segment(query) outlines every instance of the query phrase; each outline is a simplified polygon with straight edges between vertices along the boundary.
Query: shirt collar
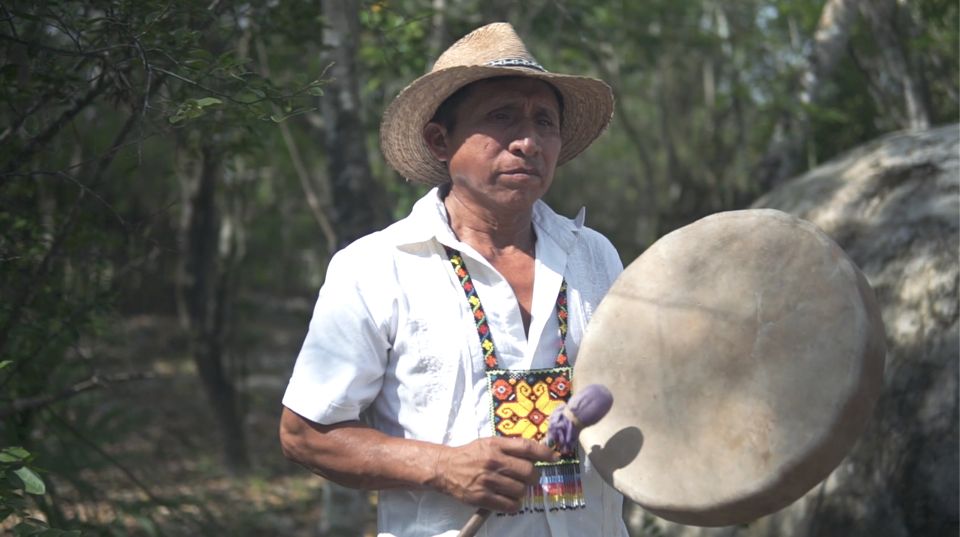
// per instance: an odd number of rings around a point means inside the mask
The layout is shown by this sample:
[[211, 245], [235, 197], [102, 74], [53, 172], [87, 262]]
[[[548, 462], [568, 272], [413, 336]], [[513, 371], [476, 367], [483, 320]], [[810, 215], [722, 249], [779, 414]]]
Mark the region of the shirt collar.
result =
[[[447, 212], [439, 193], [439, 187], [434, 187], [414, 204], [409, 217], [405, 220], [404, 233], [401, 233], [399, 246], [410, 245], [429, 241], [435, 239], [444, 245], [455, 246], [458, 242], [449, 224]], [[533, 207], [533, 223], [538, 233], [544, 233], [564, 251], [569, 251], [585, 221], [585, 207], [581, 208], [574, 220], [557, 215], [543, 200], [537, 200]]]

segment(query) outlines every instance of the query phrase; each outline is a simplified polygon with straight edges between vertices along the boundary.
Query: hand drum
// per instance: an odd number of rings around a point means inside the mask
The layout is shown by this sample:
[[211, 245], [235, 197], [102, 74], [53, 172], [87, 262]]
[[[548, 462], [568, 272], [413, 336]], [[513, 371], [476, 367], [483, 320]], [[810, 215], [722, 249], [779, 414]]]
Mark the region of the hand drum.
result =
[[575, 364], [576, 384], [602, 383], [612, 391], [617, 402], [604, 420], [582, 432], [581, 443], [602, 475], [616, 488], [655, 515], [684, 524], [714, 526], [745, 523], [789, 505], [827, 476], [842, 460], [865, 427], [882, 385], [885, 350], [884, 330], [873, 292], [859, 270], [836, 244], [812, 224], [772, 209], [717, 213], [662, 237], [622, 273], [592, 317]]

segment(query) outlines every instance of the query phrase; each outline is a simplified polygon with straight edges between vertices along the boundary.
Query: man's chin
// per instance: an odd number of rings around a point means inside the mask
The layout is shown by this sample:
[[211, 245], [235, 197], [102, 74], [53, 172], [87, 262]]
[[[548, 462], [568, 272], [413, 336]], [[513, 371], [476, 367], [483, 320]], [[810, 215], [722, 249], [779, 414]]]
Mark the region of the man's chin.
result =
[[528, 185], [527, 187], [519, 186], [512, 188], [505, 185], [501, 190], [497, 200], [498, 204], [515, 212], [518, 211], [528, 210], [532, 208], [533, 204], [545, 194], [545, 190], [538, 185], [535, 189]]

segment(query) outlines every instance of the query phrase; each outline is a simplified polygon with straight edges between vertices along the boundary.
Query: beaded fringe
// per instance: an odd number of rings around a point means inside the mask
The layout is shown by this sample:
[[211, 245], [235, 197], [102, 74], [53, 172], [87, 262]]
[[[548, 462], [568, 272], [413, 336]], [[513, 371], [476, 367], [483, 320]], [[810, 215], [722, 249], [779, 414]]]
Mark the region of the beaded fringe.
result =
[[565, 461], [558, 464], [552, 464], [538, 465], [540, 476], [539, 484], [528, 488], [527, 494], [519, 511], [510, 513], [498, 513], [498, 516], [513, 516], [536, 512], [537, 513], [580, 509], [586, 506], [581, 480], [579, 461]]

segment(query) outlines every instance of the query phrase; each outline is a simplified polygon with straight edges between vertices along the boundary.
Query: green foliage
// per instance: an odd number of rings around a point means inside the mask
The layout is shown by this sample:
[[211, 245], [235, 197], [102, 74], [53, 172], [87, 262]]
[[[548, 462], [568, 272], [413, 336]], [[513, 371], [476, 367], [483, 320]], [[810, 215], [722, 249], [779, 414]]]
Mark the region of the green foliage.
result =
[[44, 521], [33, 517], [25, 500], [25, 495], [43, 496], [46, 492], [46, 486], [36, 470], [30, 466], [33, 458], [32, 454], [21, 447], [14, 446], [0, 449], [0, 525], [11, 518], [17, 522], [13, 529], [13, 535], [18, 536], [69, 537], [79, 537], [82, 533], [73, 529], [69, 531], [52, 528]]
[[[117, 309], [170, 310], [179, 217], [180, 177], [195, 166], [197, 153], [212, 146], [231, 157], [223, 164], [225, 191], [234, 201], [251, 194], [257, 170], [267, 166], [277, 138], [276, 124], [314, 111], [324, 83], [323, 66], [316, 62], [279, 70], [283, 76], [269, 77], [265, 65], [253, 58], [256, 46], [238, 47], [239, 40], [255, 41], [256, 24], [273, 25], [273, 17], [290, 18], [286, 10], [265, 1], [210, 9], [202, 3], [136, 2], [63, 2], [11, 2], [0, 7], [4, 20], [0, 45], [0, 220], [0, 400], [0, 412], [12, 412], [0, 420], [0, 445], [22, 445], [45, 461], [53, 481], [41, 480], [29, 465], [11, 469], [4, 479], [23, 488], [14, 501], [54, 522], [64, 522], [58, 491], [67, 488], [73, 500], [103, 502], [104, 493], [85, 471], [126, 467], [99, 446], [131, 437], [139, 429], [129, 409], [117, 404], [105, 413], [102, 403], [91, 407], [85, 394], [11, 411], [14, 404], [40, 400], [114, 369], [136, 368], [136, 362], [113, 363], [96, 342], [112, 332]], [[157, 501], [115, 502], [116, 510], [132, 517], [141, 528], [157, 528]], [[57, 534], [39, 522], [23, 516], [16, 534]], [[266, 39], [280, 48], [295, 48], [278, 24]], [[189, 517], [183, 521], [190, 533], [206, 533], [207, 520]], [[127, 534], [128, 526], [86, 528], [96, 534]], [[278, 180], [271, 187], [288, 199], [295, 182]], [[308, 215], [295, 227], [311, 229]], [[181, 499], [168, 497], [165, 505], [175, 506]], [[276, 234], [277, 224], [262, 234]]]

